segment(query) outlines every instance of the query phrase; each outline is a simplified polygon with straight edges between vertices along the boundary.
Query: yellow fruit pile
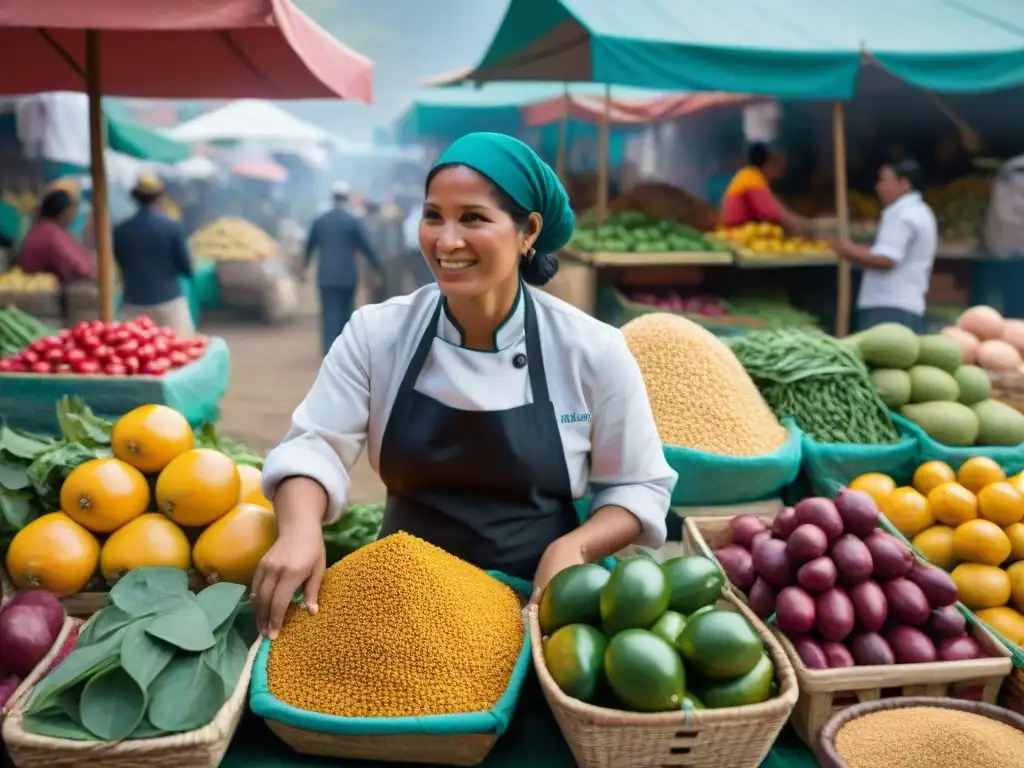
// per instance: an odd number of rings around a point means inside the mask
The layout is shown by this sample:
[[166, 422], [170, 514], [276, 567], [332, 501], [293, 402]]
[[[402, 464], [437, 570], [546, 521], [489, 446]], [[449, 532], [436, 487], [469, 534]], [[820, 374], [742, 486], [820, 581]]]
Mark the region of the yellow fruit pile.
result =
[[1024, 472], [1008, 478], [1000, 465], [988, 457], [973, 457], [956, 471], [941, 461], [929, 461], [916, 468], [911, 486], [897, 487], [891, 478], [877, 473], [866, 474], [855, 479], [849, 486], [871, 494], [889, 521], [932, 563], [949, 571], [957, 585], [962, 602], [1014, 643], [1024, 646]]
[[255, 225], [243, 219], [234, 217], [225, 217], [215, 221], [193, 234], [189, 242], [192, 257], [196, 260], [229, 261], [261, 261], [279, 258], [279, 245], [270, 235]]
[[19, 293], [47, 293], [57, 291], [59, 287], [59, 282], [55, 276], [48, 273], [26, 274], [19, 267], [15, 267], [0, 275], [0, 292]]
[[111, 585], [131, 569], [148, 566], [167, 566], [188, 570], [194, 567], [209, 583], [224, 581], [248, 584], [260, 559], [277, 538], [276, 520], [269, 501], [262, 495], [260, 469], [237, 464], [227, 455], [211, 449], [195, 449], [192, 429], [182, 414], [163, 405], [143, 405], [116, 421], [110, 438], [114, 457], [90, 460], [73, 469], [60, 488], [60, 511], [43, 515], [22, 528], [11, 541], [5, 565], [16, 588], [43, 588], [60, 597], [80, 592], [92, 582], [97, 571]]
[[761, 254], [818, 254], [830, 252], [827, 241], [797, 237], [788, 237], [781, 226], [764, 222], [750, 222], [741, 226], [729, 228], [721, 227], [716, 232], [731, 244], [741, 249]]

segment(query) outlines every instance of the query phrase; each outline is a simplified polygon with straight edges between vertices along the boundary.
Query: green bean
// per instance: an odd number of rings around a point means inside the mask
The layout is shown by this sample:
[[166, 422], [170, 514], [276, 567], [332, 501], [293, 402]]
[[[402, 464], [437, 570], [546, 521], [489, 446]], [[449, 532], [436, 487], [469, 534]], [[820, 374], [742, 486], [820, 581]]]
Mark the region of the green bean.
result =
[[819, 331], [789, 328], [775, 328], [749, 333], [733, 342], [731, 348], [778, 418], [791, 417], [809, 437], [820, 442], [881, 444], [898, 442], [899, 436], [888, 410], [875, 391], [867, 368], [854, 350]]

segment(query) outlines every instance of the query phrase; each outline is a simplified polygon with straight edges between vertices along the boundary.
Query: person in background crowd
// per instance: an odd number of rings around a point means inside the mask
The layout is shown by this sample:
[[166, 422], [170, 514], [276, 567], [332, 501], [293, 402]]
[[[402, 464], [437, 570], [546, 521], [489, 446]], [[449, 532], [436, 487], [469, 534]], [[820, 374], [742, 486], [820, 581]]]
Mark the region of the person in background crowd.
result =
[[881, 166], [875, 190], [884, 207], [873, 246], [867, 246], [836, 238], [829, 241], [839, 257], [865, 269], [857, 300], [857, 330], [863, 330], [884, 322], [898, 322], [917, 332], [923, 332], [926, 301], [938, 240], [936, 216], [921, 196], [921, 173], [918, 163], [909, 158]]
[[773, 149], [762, 143], [754, 143], [748, 149], [748, 164], [737, 173], [727, 187], [721, 205], [721, 224], [726, 227], [737, 227], [752, 222], [762, 222], [780, 225], [790, 234], [799, 234], [809, 229], [809, 224], [805, 219], [787, 210], [774, 195], [769, 184], [781, 178], [785, 172], [785, 157], [781, 150]]
[[21, 243], [19, 255], [19, 265], [24, 273], [49, 273], [55, 276], [63, 286], [79, 280], [96, 280], [96, 261], [66, 228], [77, 216], [77, 203], [69, 192], [63, 189], [56, 189], [47, 193], [41, 201], [38, 218]]
[[156, 205], [164, 190], [162, 182], [154, 174], [142, 174], [130, 194], [138, 207], [136, 214], [115, 227], [113, 234], [114, 256], [122, 274], [124, 302], [121, 315], [126, 321], [146, 314], [158, 325], [170, 327], [180, 336], [194, 335], [195, 329], [188, 300], [183, 293], [180, 278], [192, 279], [191, 259], [182, 226], [159, 212]]
[[336, 338], [340, 336], [352, 314], [358, 281], [357, 254], [362, 254], [378, 274], [382, 275], [382, 267], [371, 241], [365, 224], [348, 210], [351, 188], [346, 182], [337, 182], [332, 191], [334, 207], [315, 220], [312, 224], [306, 244], [302, 273], [306, 272], [315, 253], [318, 257], [317, 283], [320, 296], [321, 310], [322, 350], [325, 358]]
[[433, 276], [423, 257], [419, 243], [419, 229], [422, 218], [422, 200], [418, 200], [410, 205], [407, 215], [403, 223], [403, 237], [406, 255], [405, 260], [411, 274], [415, 290], [433, 282]]
[[382, 274], [375, 291], [375, 301], [381, 302], [393, 296], [401, 294], [402, 260], [404, 253], [404, 245], [401, 219], [384, 211], [378, 202], [368, 201], [365, 205], [366, 214], [364, 220], [368, 230], [371, 243], [381, 263]]

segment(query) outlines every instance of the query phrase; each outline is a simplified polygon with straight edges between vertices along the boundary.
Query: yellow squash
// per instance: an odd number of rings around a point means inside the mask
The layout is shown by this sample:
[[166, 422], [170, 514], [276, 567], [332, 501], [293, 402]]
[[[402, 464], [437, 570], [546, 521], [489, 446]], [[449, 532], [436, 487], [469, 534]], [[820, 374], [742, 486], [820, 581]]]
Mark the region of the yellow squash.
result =
[[41, 516], [24, 527], [13, 538], [6, 554], [6, 567], [12, 583], [18, 590], [38, 588], [44, 589], [59, 597], [66, 597], [81, 591], [89, 582], [96, 570], [99, 560], [100, 544], [92, 533], [62, 512], [55, 512]]
[[108, 583], [113, 584], [130, 570], [141, 567], [166, 566], [187, 570], [191, 567], [191, 546], [185, 533], [176, 525], [161, 514], [149, 513], [136, 518], [112, 534], [103, 545], [100, 555], [100, 572]]
[[239, 504], [206, 528], [200, 535], [193, 549], [193, 560], [196, 568], [211, 584], [223, 581], [249, 585], [260, 561], [277, 539], [277, 525], [274, 513], [265, 507], [254, 504]]

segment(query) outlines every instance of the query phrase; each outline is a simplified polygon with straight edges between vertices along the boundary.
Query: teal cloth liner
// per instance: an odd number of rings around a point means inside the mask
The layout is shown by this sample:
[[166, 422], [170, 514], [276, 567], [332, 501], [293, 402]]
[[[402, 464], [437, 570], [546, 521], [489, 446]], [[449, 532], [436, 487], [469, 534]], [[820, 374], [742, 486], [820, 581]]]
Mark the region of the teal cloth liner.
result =
[[193, 300], [198, 308], [194, 312], [198, 317], [198, 309], [214, 310], [222, 308], [222, 303], [219, 283], [216, 272], [217, 262], [210, 260], [199, 260], [193, 262], [193, 277], [192, 282]]
[[187, 366], [172, 371], [162, 377], [111, 377], [97, 376], [11, 375], [0, 378], [0, 413], [10, 426], [47, 434], [59, 434], [55, 404], [63, 395], [78, 395], [99, 415], [114, 419], [143, 404], [165, 404], [183, 414], [193, 426], [216, 421], [219, 415], [218, 403], [227, 391], [230, 374], [230, 353], [225, 340], [214, 337], [210, 342], [203, 356]]
[[846, 486], [855, 478], [868, 472], [879, 472], [894, 478], [898, 485], [909, 483], [917, 464], [919, 445], [916, 433], [910, 430], [907, 422], [901, 419], [896, 422], [902, 439], [896, 444], [869, 445], [844, 443], [834, 444], [817, 442], [804, 434], [802, 442], [803, 465], [814, 494], [831, 498], [835, 496], [841, 487]]
[[989, 457], [998, 463], [1008, 475], [1014, 475], [1024, 470], [1024, 444], [1016, 446], [980, 446], [958, 447], [945, 445], [938, 442], [917, 425], [897, 414], [893, 414], [893, 418], [896, 423], [916, 437], [918, 444], [917, 465], [933, 460], [945, 462], [955, 471], [968, 459], [980, 456]]
[[[530, 635], [526, 630], [521, 651], [512, 672], [508, 688], [491, 711], [482, 712], [412, 717], [354, 718], [327, 715], [293, 707], [277, 699], [268, 689], [267, 666], [271, 641], [264, 639], [254, 663], [249, 699], [250, 709], [260, 717], [310, 732], [352, 736], [389, 736], [415, 734], [450, 736], [477, 734], [504, 734], [510, 723], [532, 661]], [[510, 586], [525, 597], [531, 596], [532, 587], [531, 583], [494, 571], [487, 571], [495, 578]]]
[[786, 486], [793, 482], [800, 472], [802, 455], [802, 432], [791, 419], [784, 419], [782, 423], [790, 433], [785, 443], [773, 452], [762, 456], [740, 457], [724, 456], [676, 446], [664, 446], [664, 454], [668, 463], [678, 474], [678, 480], [672, 494], [672, 505], [685, 507], [740, 504], [761, 500], [776, 495]]

